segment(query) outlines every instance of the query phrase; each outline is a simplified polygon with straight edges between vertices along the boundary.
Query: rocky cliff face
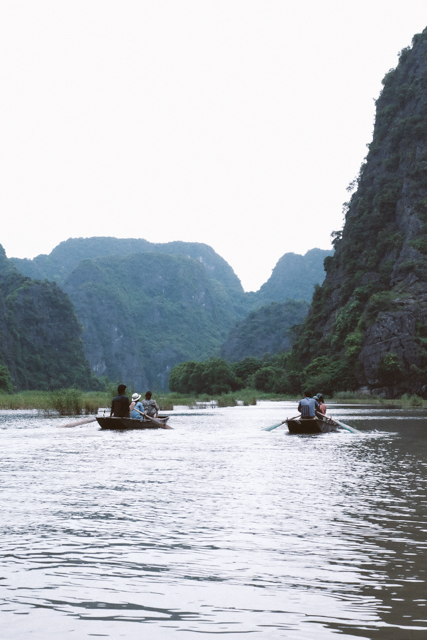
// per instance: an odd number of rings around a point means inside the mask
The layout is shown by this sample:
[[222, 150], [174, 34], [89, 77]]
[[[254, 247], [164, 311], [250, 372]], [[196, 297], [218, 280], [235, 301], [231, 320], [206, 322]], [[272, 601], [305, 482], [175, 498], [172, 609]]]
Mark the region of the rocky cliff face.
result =
[[105, 374], [112, 380], [124, 380], [140, 390], [167, 388], [169, 373], [173, 365], [186, 360], [207, 358], [218, 350], [236, 319], [229, 297], [219, 283], [209, 277], [204, 266], [198, 261], [179, 255], [175, 256], [148, 252], [124, 256], [113, 256], [82, 261], [66, 280], [63, 287], [70, 296], [83, 327], [85, 353], [94, 372], [101, 376]]
[[[108, 376], [111, 380], [123, 379], [141, 389], [148, 387], [166, 388], [170, 369], [177, 363], [190, 359], [199, 360], [218, 354], [230, 330], [252, 310], [273, 301], [282, 302], [293, 297], [310, 299], [314, 284], [324, 279], [323, 259], [332, 252], [313, 249], [305, 255], [285, 254], [277, 264], [269, 281], [257, 293], [244, 293], [240, 282], [230, 266], [209, 246], [197, 243], [174, 242], [162, 244], [154, 244], [141, 239], [124, 239], [96, 237], [71, 239], [61, 243], [48, 255], [40, 255], [32, 260], [10, 259], [22, 273], [34, 278], [55, 281], [71, 298], [80, 322], [84, 328], [83, 336], [85, 353], [95, 374]], [[288, 328], [302, 320], [309, 303], [288, 304], [279, 312], [260, 312], [269, 329], [252, 335], [254, 326], [261, 323], [256, 318], [234, 332], [226, 349], [233, 352], [237, 351], [250, 355], [280, 351], [289, 347]]]
[[314, 248], [301, 255], [293, 253], [286, 253], [279, 259], [269, 279], [261, 286], [260, 290], [251, 295], [258, 306], [274, 302], [283, 302], [288, 299], [311, 301], [316, 284], [321, 284], [325, 278], [324, 261], [326, 257], [333, 255], [333, 250], [325, 250]]
[[18, 272], [6, 256], [0, 244], [0, 364], [8, 369], [12, 383], [16, 389], [56, 389], [75, 385], [81, 388], [96, 388], [97, 382], [93, 377], [83, 353], [82, 332], [70, 300], [55, 283], [34, 281]]
[[413, 47], [401, 52], [398, 67], [387, 74], [383, 81], [384, 87], [378, 101], [373, 139], [356, 184], [357, 189], [348, 203], [344, 229], [335, 234], [335, 255], [325, 260], [327, 275], [322, 286], [315, 292], [311, 311], [295, 350], [303, 365], [322, 355], [333, 361], [340, 360], [348, 382], [354, 387], [366, 385], [384, 395], [393, 396], [404, 391], [419, 393], [427, 382], [427, 30], [413, 38]]
[[274, 302], [250, 313], [247, 317], [236, 325], [230, 332], [226, 341], [221, 348], [220, 356], [229, 362], [236, 362], [251, 356], [260, 358], [266, 354], [274, 354], [290, 350], [292, 345], [291, 327], [302, 322], [307, 315], [310, 305], [304, 300], [289, 300], [281, 304]]

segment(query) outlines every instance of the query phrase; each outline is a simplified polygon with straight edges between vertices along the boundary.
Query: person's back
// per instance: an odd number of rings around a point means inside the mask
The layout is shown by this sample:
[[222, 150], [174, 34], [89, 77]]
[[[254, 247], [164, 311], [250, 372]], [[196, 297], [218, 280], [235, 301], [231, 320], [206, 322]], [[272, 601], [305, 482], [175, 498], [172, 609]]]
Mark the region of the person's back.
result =
[[304, 392], [304, 398], [299, 401], [298, 407], [298, 411], [300, 411], [302, 418], [315, 418], [316, 414], [316, 410], [320, 410], [320, 405], [314, 398], [310, 397], [309, 392]]
[[129, 410], [130, 402], [128, 397], [124, 395], [126, 390], [126, 385], [121, 384], [117, 387], [118, 395], [113, 398], [111, 407], [110, 416], [119, 417], [129, 417]]
[[145, 398], [142, 403], [144, 408], [144, 412], [147, 416], [152, 417], [157, 417], [159, 409], [159, 407], [154, 399], [152, 399], [152, 391], [146, 391]]

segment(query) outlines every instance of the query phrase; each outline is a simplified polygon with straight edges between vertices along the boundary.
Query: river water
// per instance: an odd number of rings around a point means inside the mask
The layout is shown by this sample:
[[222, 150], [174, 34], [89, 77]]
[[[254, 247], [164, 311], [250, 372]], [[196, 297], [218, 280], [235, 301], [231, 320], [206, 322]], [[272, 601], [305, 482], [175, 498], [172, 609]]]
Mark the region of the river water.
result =
[[427, 412], [338, 405], [327, 412], [362, 431], [361, 435], [347, 432], [291, 437], [284, 425], [268, 433], [261, 429], [296, 413], [295, 404], [262, 402], [258, 406], [174, 412], [169, 421], [174, 430], [119, 432], [100, 431], [96, 423], [69, 429], [56, 428], [70, 419], [39, 416], [33, 413], [1, 412], [0, 421], [2, 451], [0, 507], [1, 519], [0, 638], [26, 640], [106, 638], [147, 639], [214, 637], [305, 640], [339, 638], [420, 639], [427, 637], [427, 496]]

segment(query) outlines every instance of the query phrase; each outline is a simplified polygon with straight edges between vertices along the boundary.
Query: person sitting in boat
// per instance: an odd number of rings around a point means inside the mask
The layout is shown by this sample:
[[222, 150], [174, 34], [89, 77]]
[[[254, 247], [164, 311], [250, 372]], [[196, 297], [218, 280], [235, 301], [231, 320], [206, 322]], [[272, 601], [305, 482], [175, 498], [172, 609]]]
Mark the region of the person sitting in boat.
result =
[[304, 397], [300, 401], [298, 405], [298, 410], [301, 414], [301, 418], [305, 419], [314, 418], [316, 417], [316, 411], [321, 409], [320, 408], [319, 402], [312, 397], [311, 396], [310, 392], [306, 391], [303, 393]]
[[142, 420], [143, 416], [142, 415], [144, 412], [144, 408], [141, 402], [139, 402], [141, 395], [136, 393], [135, 392], [132, 396], [132, 402], [130, 406], [130, 418]]
[[130, 403], [129, 399], [125, 394], [126, 389], [126, 385], [120, 384], [117, 389], [118, 395], [113, 398], [111, 408], [110, 416], [119, 417], [129, 417], [129, 409]]
[[159, 407], [155, 400], [152, 397], [152, 391], [146, 391], [145, 398], [142, 402], [144, 409], [144, 413], [148, 416], [154, 418], [158, 418]]
[[322, 394], [320, 393], [313, 397], [319, 402], [320, 407], [319, 411], [324, 415], [326, 414], [326, 405], [324, 402], [324, 398]]

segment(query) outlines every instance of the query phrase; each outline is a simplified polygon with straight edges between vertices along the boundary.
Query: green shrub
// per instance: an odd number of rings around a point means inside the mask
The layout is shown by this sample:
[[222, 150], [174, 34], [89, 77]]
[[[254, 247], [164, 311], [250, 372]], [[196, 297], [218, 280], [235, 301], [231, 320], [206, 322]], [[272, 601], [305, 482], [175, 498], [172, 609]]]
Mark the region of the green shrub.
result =
[[83, 411], [83, 393], [76, 389], [63, 389], [52, 392], [51, 396], [52, 402], [52, 408], [59, 412], [62, 415], [72, 415], [81, 414]]
[[237, 377], [245, 383], [249, 377], [254, 374], [263, 366], [262, 362], [259, 358], [253, 357], [247, 357], [242, 360], [238, 362], [232, 363], [231, 367]]
[[377, 316], [380, 312], [387, 312], [392, 308], [392, 304], [393, 300], [397, 298], [397, 294], [390, 291], [382, 291], [384, 292], [379, 292], [372, 295], [369, 300], [365, 310], [365, 319], [368, 324], [374, 321]]
[[234, 396], [221, 395], [217, 400], [218, 406], [219, 407], [225, 407], [236, 406], [237, 402]]
[[89, 398], [84, 398], [83, 403], [83, 412], [87, 415], [95, 415], [98, 413], [99, 407], [99, 402], [97, 399]]
[[235, 374], [230, 366], [223, 360], [219, 358], [212, 358], [204, 362], [188, 361], [175, 366], [171, 371], [169, 379], [169, 388], [173, 391], [184, 394], [193, 393], [199, 394], [204, 393], [212, 395], [226, 393], [243, 388], [244, 384]]
[[173, 401], [169, 399], [162, 397], [157, 397], [157, 402], [161, 411], [169, 411], [173, 410]]
[[0, 364], [0, 390], [2, 390], [6, 392], [12, 392], [12, 383], [10, 374], [9, 370], [7, 366], [3, 364]]
[[410, 408], [411, 407], [423, 406], [424, 404], [423, 399], [417, 395], [416, 394], [409, 396], [405, 394], [401, 397], [400, 401], [401, 405], [406, 408], [406, 407]]
[[267, 366], [260, 369], [256, 372], [254, 379], [255, 384], [255, 388], [260, 391], [271, 392], [274, 388], [277, 376], [277, 370], [271, 366]]
[[391, 384], [396, 383], [402, 374], [403, 368], [401, 361], [395, 353], [387, 352], [381, 359], [375, 371], [379, 381], [385, 384]]
[[325, 356], [317, 358], [308, 366], [302, 371], [303, 386], [314, 390], [315, 393], [321, 393], [332, 396], [335, 391], [346, 389], [353, 390], [359, 386], [354, 374], [354, 366], [347, 361], [342, 359], [333, 360]]

